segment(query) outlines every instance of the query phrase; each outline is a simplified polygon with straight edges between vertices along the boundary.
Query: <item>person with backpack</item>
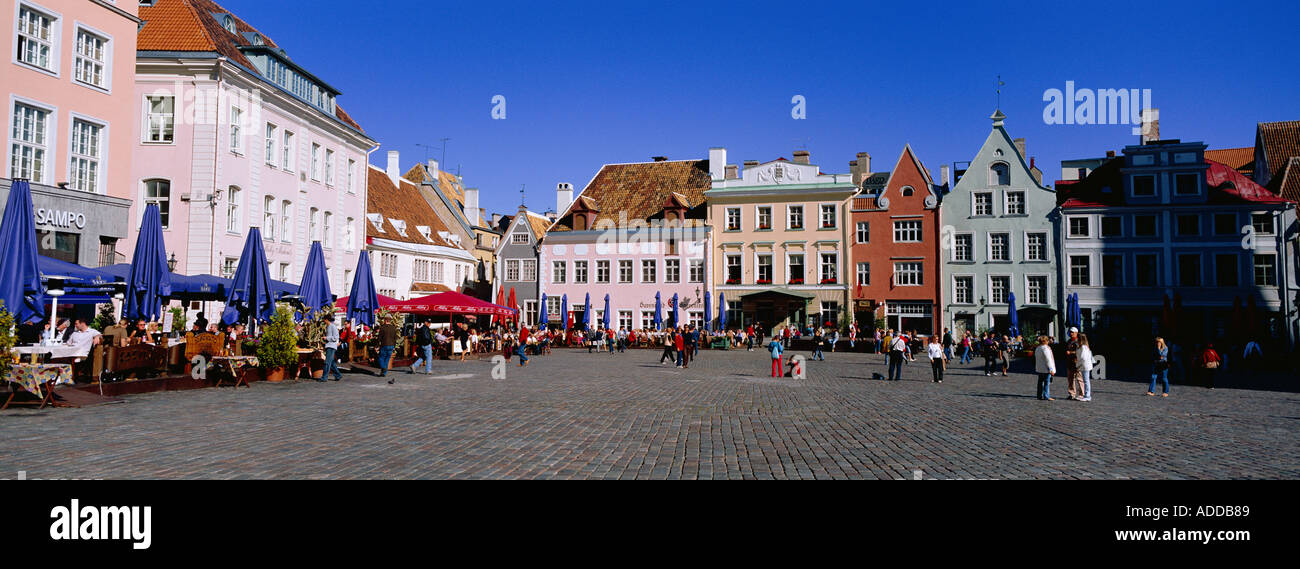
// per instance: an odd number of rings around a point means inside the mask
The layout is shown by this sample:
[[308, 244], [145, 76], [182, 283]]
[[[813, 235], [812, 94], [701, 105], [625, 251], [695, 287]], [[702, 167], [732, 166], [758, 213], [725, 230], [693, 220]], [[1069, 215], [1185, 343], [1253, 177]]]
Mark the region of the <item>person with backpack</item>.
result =
[[887, 359], [888, 359], [888, 380], [893, 381], [901, 381], [902, 370], [907, 351], [909, 350], [907, 339], [903, 334], [893, 335], [892, 330], [889, 339]]
[[782, 360], [782, 353], [784, 349], [779, 337], [774, 335], [771, 342], [768, 347], [771, 354], [771, 377], [778, 378], [782, 377], [783, 373]]

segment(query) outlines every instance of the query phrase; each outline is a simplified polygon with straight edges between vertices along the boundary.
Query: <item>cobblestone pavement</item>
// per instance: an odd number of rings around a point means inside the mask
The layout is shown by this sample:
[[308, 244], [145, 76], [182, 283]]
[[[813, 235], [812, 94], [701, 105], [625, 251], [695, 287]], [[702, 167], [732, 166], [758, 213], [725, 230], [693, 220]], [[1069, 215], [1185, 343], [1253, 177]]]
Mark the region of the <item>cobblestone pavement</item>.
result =
[[257, 383], [250, 389], [210, 389], [128, 396], [125, 403], [80, 409], [12, 410], [0, 414], [0, 479], [25, 470], [29, 478], [574, 478], [619, 479], [914, 478], [918, 470], [925, 478], [1297, 478], [1300, 468], [1296, 431], [1300, 423], [1300, 394], [1175, 386], [1171, 398], [1146, 397], [1144, 382], [1096, 381], [1093, 403], [1065, 401], [1064, 380], [1053, 381], [1054, 402], [1036, 401], [1034, 376], [986, 377], [974, 366], [953, 366], [943, 384], [932, 384], [926, 362], [909, 364], [904, 382], [871, 381], [872, 372], [885, 373], [880, 355], [832, 353], [825, 362], [808, 362], [808, 379], [770, 379], [766, 352], [705, 352], [686, 370], [656, 364], [657, 351], [640, 350], [619, 355], [558, 351], [521, 369], [512, 360], [505, 379], [491, 379], [492, 362], [438, 362], [432, 375], [398, 373], [395, 387], [376, 377], [353, 373], [340, 382]]

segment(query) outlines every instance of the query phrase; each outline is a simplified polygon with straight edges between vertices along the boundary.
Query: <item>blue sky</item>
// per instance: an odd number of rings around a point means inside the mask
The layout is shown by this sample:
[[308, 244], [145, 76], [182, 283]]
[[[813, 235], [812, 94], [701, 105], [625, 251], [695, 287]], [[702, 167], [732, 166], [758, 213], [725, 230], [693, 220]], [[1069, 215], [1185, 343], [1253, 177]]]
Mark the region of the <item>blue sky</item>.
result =
[[[1043, 122], [1044, 92], [1073, 80], [1078, 87], [1152, 89], [1153, 105], [1161, 110], [1161, 137], [1205, 141], [1213, 148], [1253, 145], [1255, 122], [1300, 119], [1300, 75], [1295, 72], [1298, 11], [1287, 2], [1154, 2], [1088, 3], [974, 2], [931, 6], [925, 3], [486, 2], [457, 3], [392, 0], [364, 9], [352, 0], [317, 0], [306, 10], [301, 2], [218, 0], [285, 48], [293, 59], [344, 92], [339, 101], [382, 146], [371, 159], [382, 168], [388, 149], [401, 151], [403, 170], [426, 157], [441, 157], [440, 138], [450, 138], [443, 169], [460, 170], [468, 186], [481, 188], [481, 203], [490, 212], [513, 213], [526, 183], [528, 205], [536, 211], [554, 207], [554, 185], [563, 180], [581, 189], [603, 163], [643, 161], [660, 154], [676, 160], [706, 158], [709, 146], [726, 146], [730, 163], [772, 159], [805, 147], [825, 172], [846, 172], [857, 151], [871, 153], [874, 171], [891, 170], [906, 142], [936, 175], [940, 164], [970, 160], [989, 131], [998, 74], [1005, 83], [1001, 104], [1011, 136], [1025, 138], [1049, 184], [1059, 178], [1061, 159], [1098, 156], [1136, 141], [1127, 125], [1048, 125]], [[792, 96], [806, 97], [806, 120], [791, 119]], [[506, 97], [506, 120], [491, 119], [493, 96]]]

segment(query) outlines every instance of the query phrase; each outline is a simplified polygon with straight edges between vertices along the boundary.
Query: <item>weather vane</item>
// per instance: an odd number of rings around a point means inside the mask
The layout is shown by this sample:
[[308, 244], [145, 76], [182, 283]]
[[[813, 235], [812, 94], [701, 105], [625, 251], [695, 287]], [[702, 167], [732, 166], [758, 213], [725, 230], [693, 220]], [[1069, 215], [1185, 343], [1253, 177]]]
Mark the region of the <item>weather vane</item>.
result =
[[526, 205], [525, 200], [525, 192], [526, 184], [521, 184], [521, 188], [520, 192], [521, 196], [521, 206], [525, 206]]
[[1000, 104], [1001, 87], [1005, 85], [1005, 84], [1001, 79], [1000, 73], [997, 77], [997, 88], [995, 91], [997, 95], [997, 108], [1000, 109], [1001, 103]]

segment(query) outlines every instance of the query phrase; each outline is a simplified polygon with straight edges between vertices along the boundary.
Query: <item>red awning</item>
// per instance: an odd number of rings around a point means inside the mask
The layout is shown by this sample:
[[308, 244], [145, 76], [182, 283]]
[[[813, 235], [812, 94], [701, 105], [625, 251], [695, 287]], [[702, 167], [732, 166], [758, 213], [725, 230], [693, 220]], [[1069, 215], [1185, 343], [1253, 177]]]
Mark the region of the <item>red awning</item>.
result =
[[390, 310], [411, 314], [452, 314], [456, 313], [469, 314], [502, 316], [511, 317], [517, 312], [507, 307], [491, 303], [462, 294], [454, 292], [445, 292], [398, 302], [386, 307]]

